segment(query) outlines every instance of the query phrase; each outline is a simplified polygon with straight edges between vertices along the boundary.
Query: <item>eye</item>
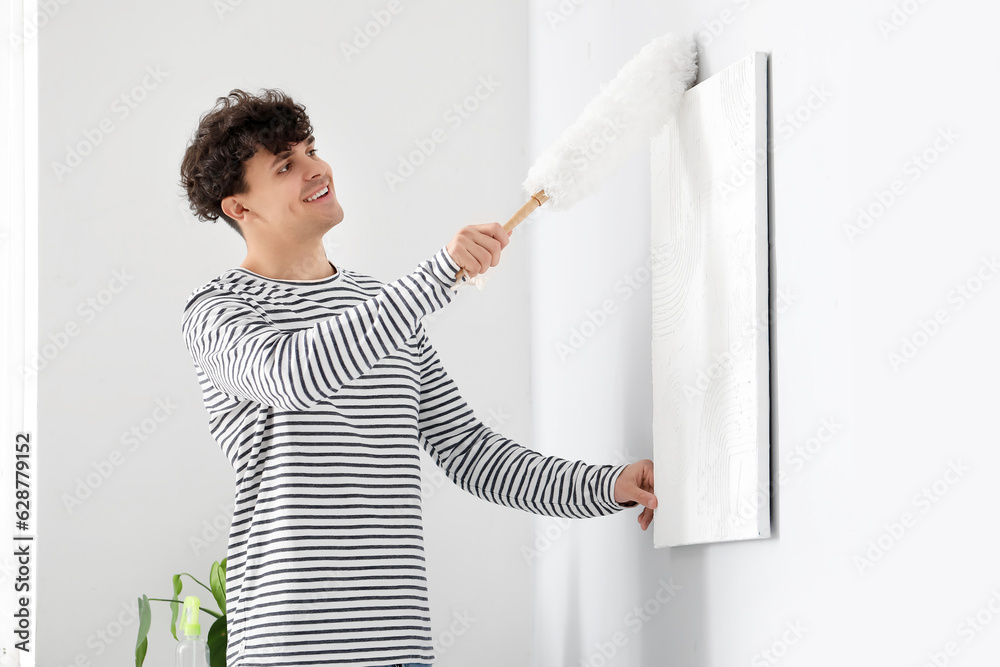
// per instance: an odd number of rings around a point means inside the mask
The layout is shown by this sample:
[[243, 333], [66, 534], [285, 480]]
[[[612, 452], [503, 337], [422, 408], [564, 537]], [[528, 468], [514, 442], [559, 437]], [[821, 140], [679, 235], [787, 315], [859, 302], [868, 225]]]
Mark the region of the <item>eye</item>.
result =
[[[285, 173], [288, 168], [289, 168], [291, 164], [290, 162], [285, 164], [282, 168], [277, 171], [276, 173], [280, 174]], [[316, 153], [317, 149], [314, 148], [307, 152], [307, 155], [312, 153]]]

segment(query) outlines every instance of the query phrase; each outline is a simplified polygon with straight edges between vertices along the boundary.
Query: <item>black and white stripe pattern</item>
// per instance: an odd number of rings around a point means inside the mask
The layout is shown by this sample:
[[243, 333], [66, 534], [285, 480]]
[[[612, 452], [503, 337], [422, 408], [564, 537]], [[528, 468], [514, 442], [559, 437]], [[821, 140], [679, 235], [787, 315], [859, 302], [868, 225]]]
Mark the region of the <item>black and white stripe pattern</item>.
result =
[[334, 276], [314, 281], [288, 281], [263, 278], [244, 269], [231, 269], [192, 293], [183, 312], [182, 331], [201, 385], [211, 433], [236, 470], [235, 510], [228, 543], [227, 605], [230, 667], [265, 665], [334, 665], [377, 666], [434, 659], [422, 542], [419, 449], [421, 445], [456, 484], [484, 500], [548, 516], [587, 517], [611, 514], [623, 508], [613, 500], [614, 483], [624, 466], [597, 466], [540, 455], [492, 431], [473, 414], [444, 369], [419, 320], [450, 302], [458, 266], [444, 248], [410, 275], [385, 285], [369, 276], [340, 268]]

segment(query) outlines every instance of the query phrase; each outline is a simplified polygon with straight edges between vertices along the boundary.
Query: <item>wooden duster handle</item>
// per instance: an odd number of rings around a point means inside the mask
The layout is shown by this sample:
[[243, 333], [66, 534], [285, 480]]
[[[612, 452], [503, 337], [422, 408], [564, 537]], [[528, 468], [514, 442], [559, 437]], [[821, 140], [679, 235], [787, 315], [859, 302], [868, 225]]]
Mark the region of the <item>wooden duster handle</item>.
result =
[[[539, 190], [503, 225], [504, 229], [509, 233], [519, 224], [532, 212], [549, 199], [543, 190]], [[457, 273], [455, 285], [460, 284], [465, 274], [464, 268]]]

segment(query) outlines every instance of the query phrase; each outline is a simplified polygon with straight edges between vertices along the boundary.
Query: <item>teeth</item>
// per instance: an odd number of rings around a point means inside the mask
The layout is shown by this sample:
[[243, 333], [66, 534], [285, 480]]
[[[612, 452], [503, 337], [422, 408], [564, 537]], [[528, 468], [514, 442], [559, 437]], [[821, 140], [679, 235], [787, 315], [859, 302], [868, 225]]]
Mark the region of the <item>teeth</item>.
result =
[[313, 196], [303, 201], [309, 202], [313, 201], [318, 198], [324, 195], [329, 191], [329, 187], [325, 187]]

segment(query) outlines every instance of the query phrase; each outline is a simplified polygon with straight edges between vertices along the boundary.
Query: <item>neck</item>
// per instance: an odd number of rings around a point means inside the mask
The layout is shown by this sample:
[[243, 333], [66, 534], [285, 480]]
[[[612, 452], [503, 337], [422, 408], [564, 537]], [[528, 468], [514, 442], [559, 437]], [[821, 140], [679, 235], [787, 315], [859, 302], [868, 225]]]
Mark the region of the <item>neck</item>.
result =
[[258, 244], [248, 243], [248, 250], [246, 258], [240, 266], [259, 275], [269, 278], [281, 280], [314, 280], [329, 277], [335, 274], [335, 270], [328, 259], [320, 238], [319, 239], [314, 242], [290, 245], [277, 244], [272, 241], [267, 244]]

